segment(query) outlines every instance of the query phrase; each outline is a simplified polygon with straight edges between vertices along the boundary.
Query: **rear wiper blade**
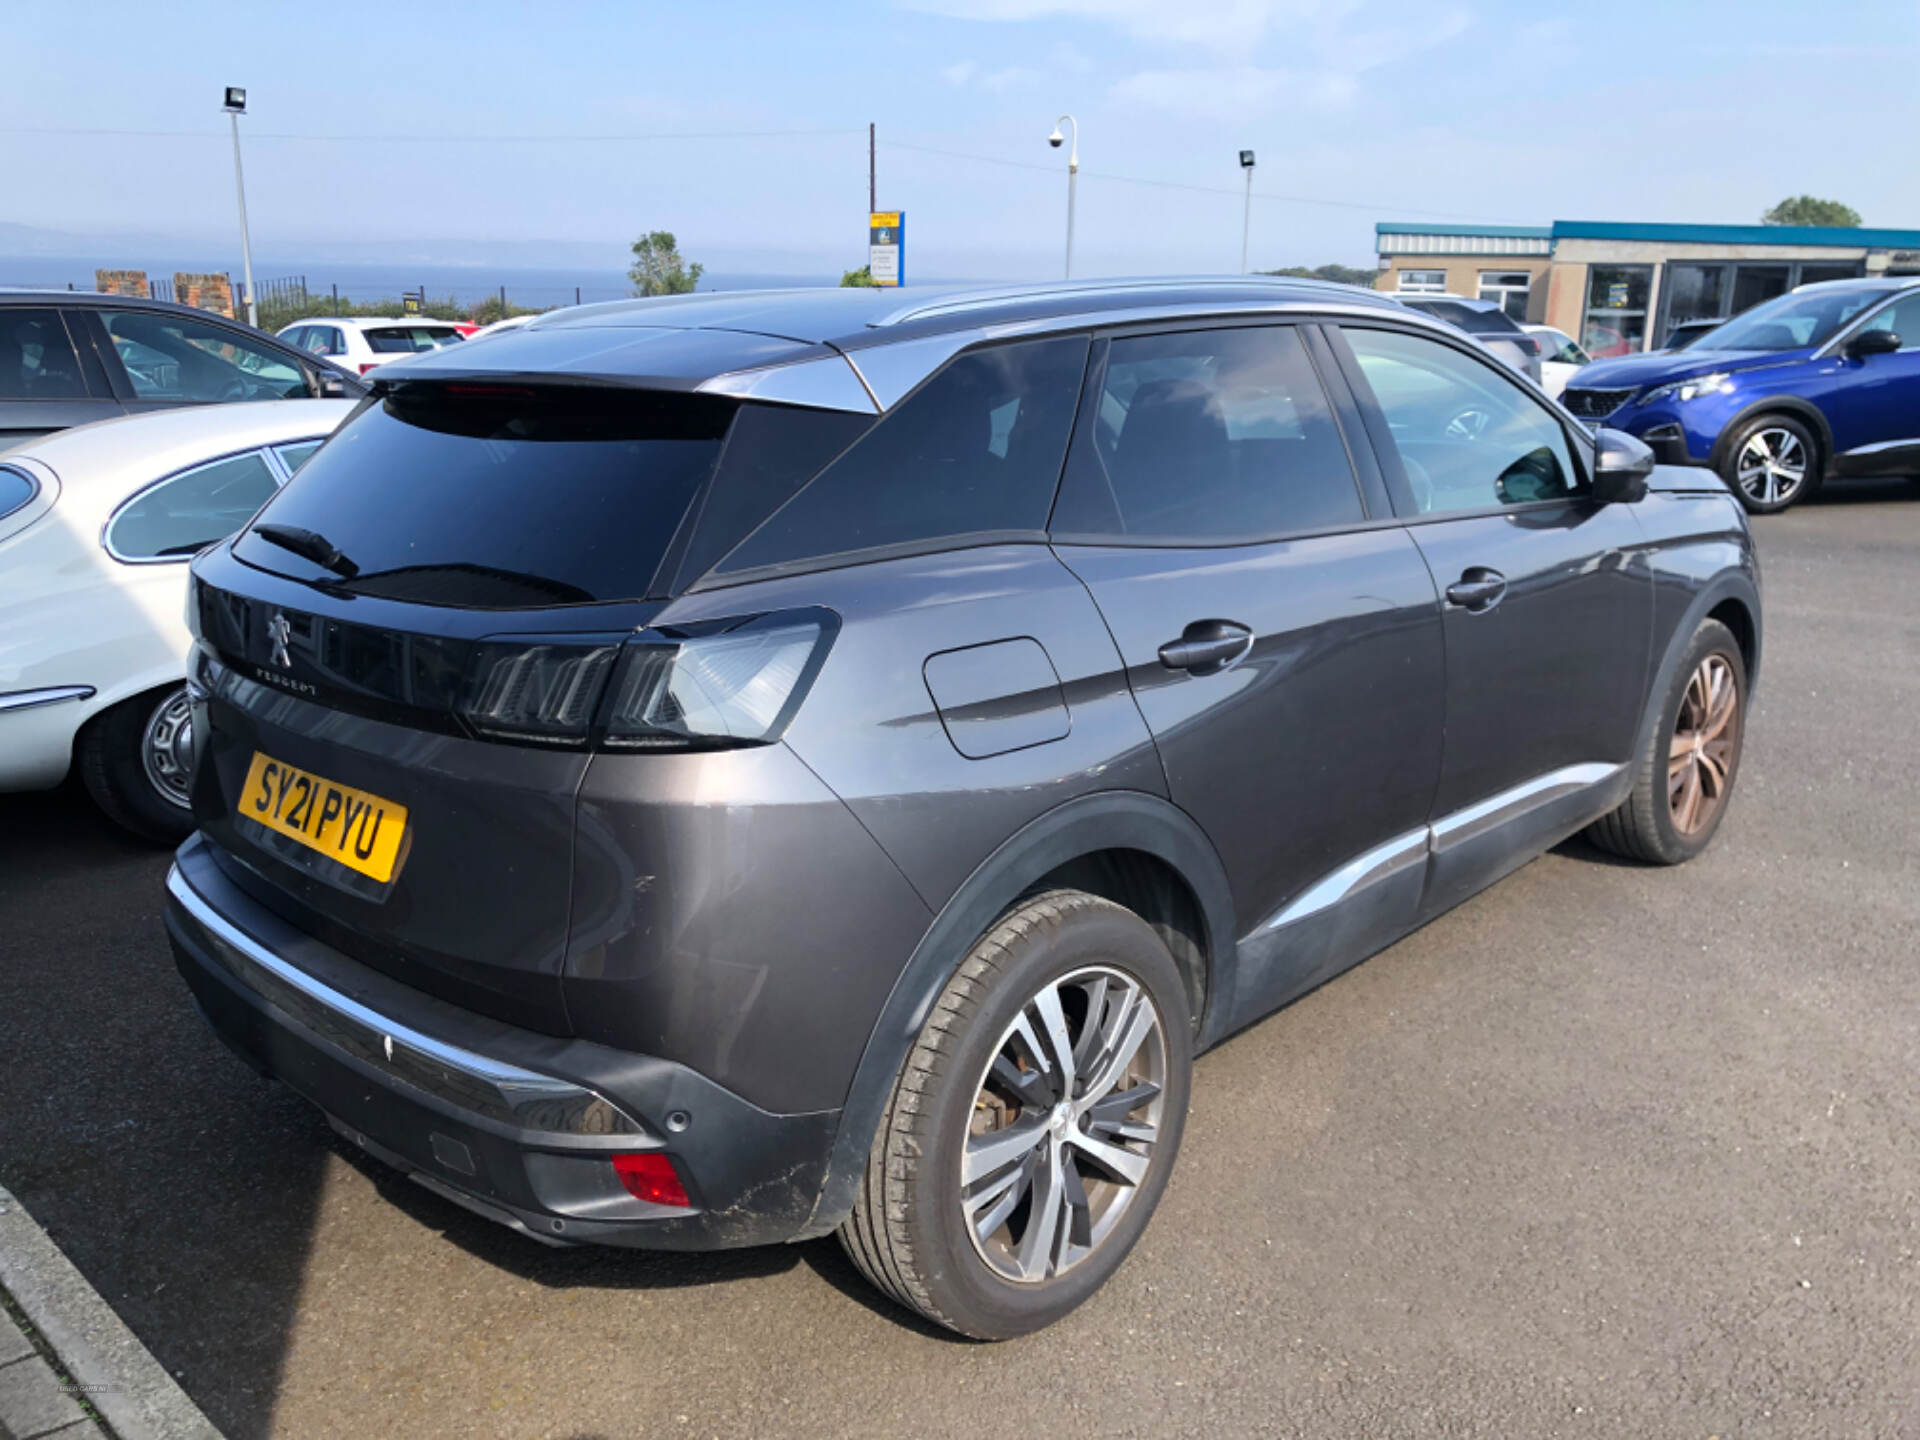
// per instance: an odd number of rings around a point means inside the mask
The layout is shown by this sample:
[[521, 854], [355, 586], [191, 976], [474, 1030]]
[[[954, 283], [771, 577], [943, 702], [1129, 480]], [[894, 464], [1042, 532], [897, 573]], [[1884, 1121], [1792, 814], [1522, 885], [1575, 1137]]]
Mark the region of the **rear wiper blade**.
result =
[[319, 533], [300, 527], [269, 522], [253, 525], [251, 532], [267, 541], [313, 562], [345, 579], [351, 579], [359, 575], [359, 567]]

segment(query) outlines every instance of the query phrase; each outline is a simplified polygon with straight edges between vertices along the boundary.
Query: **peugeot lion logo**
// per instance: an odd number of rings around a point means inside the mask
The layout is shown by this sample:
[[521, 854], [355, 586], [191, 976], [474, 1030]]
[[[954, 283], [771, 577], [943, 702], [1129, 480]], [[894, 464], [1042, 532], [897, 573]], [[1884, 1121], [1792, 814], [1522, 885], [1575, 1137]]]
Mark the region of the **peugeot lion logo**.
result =
[[283, 613], [276, 612], [272, 617], [267, 627], [272, 646], [270, 657], [271, 663], [284, 669], [290, 668], [291, 662], [288, 644], [291, 633], [290, 623]]

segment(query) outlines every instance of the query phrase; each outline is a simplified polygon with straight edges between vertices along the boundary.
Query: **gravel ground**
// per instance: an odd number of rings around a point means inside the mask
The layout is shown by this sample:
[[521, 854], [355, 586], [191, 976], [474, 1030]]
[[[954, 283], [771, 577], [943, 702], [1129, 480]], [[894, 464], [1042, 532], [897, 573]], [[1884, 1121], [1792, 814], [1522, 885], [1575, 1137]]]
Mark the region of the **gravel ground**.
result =
[[1857, 491], [1760, 523], [1769, 646], [1737, 796], [1714, 848], [1680, 871], [1618, 865], [1575, 841], [1200, 1061], [1180, 1171], [1141, 1247], [1104, 1294], [1050, 1333], [994, 1348], [957, 1342], [908, 1322], [868, 1293], [832, 1242], [710, 1257], [546, 1251], [344, 1153], [315, 1112], [231, 1059], [202, 1027], [173, 971], [159, 922], [165, 858], [117, 837], [75, 792], [0, 800], [1, 1175], [212, 1419], [233, 1436], [972, 1436], [1004, 1430], [1103, 1435], [1894, 1436], [1920, 1431], [1920, 994], [1920, 800], [1911, 736], [1920, 705], [1920, 504], [1897, 487]]

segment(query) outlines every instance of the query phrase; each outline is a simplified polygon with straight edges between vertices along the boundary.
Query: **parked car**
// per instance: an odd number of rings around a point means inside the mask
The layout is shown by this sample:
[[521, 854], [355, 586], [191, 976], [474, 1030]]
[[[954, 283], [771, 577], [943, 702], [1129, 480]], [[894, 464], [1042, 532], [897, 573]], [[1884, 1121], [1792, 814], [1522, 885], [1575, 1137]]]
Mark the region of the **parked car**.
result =
[[362, 376], [398, 358], [464, 342], [466, 334], [457, 323], [414, 318], [347, 318], [325, 317], [300, 321], [277, 332], [281, 339], [309, 354], [321, 356]]
[[194, 561], [194, 811], [200, 825], [170, 873], [167, 924], [184, 979], [226, 1043], [318, 1105], [348, 1141], [468, 1208], [546, 1241], [699, 1249], [838, 1235], [863, 1273], [897, 1302], [968, 1336], [1036, 1330], [1087, 1299], [1138, 1240], [1177, 1160], [1194, 1056], [1584, 828], [1615, 853], [1673, 864], [1708, 844], [1734, 785], [1762, 625], [1746, 517], [1712, 477], [1662, 470], [1631, 436], [1590, 432], [1455, 328], [1347, 286], [1231, 280], [940, 291], [697, 295], [598, 305], [408, 362], [241, 534]]
[[191, 738], [184, 675], [190, 638], [182, 621], [191, 555], [242, 525], [353, 409], [355, 401], [251, 403], [131, 417], [64, 430], [0, 456], [0, 792], [51, 788], [76, 768], [97, 804], [114, 820], [142, 836], [177, 844], [192, 828], [186, 780]]
[[1664, 352], [1672, 353], [1688, 348], [1725, 323], [1723, 317], [1680, 321], [1669, 326], [1663, 347]]
[[1701, 466], [1715, 470], [1752, 513], [1777, 513], [1817, 490], [1827, 477], [1920, 475], [1920, 279], [1905, 277], [1817, 282], [1753, 307], [1678, 354], [1666, 351], [1594, 363], [1563, 394], [1574, 415], [1641, 437], [1666, 464]]
[[1551, 326], [1529, 324], [1523, 328], [1535, 339], [1540, 351], [1540, 383], [1549, 395], [1558, 397], [1580, 368], [1591, 363], [1591, 357], [1565, 333]]
[[0, 452], [54, 431], [105, 419], [188, 405], [287, 398], [360, 397], [366, 389], [356, 376], [321, 357], [305, 354], [260, 331], [206, 311], [172, 303], [82, 292], [0, 290]]
[[511, 332], [539, 317], [534, 314], [511, 316], [478, 329], [469, 339], [480, 339]]
[[1535, 338], [1511, 318], [1497, 302], [1452, 295], [1395, 294], [1392, 299], [1415, 310], [1456, 326], [1467, 333], [1503, 361], [1539, 383], [1541, 379], [1540, 348]]

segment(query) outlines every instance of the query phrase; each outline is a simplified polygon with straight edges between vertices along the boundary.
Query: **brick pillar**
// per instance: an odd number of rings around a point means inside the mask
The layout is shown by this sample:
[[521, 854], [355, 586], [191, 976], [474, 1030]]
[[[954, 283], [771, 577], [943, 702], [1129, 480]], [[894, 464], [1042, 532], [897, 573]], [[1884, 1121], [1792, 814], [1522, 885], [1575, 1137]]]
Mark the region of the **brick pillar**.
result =
[[96, 269], [96, 288], [100, 293], [141, 298], [148, 298], [150, 294], [146, 272], [142, 270], [118, 270]]
[[173, 277], [174, 297], [177, 302], [212, 311], [230, 318], [234, 317], [234, 300], [229, 279], [224, 273], [199, 274], [178, 272]]

